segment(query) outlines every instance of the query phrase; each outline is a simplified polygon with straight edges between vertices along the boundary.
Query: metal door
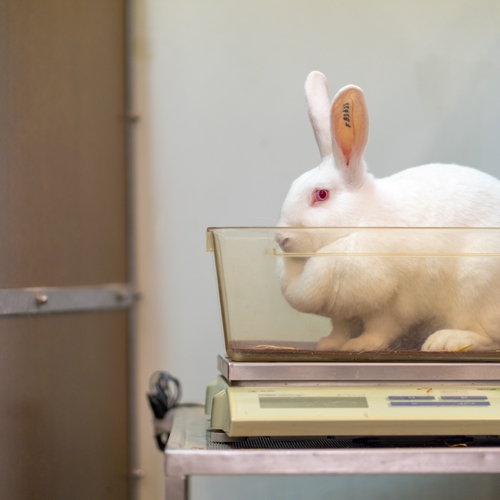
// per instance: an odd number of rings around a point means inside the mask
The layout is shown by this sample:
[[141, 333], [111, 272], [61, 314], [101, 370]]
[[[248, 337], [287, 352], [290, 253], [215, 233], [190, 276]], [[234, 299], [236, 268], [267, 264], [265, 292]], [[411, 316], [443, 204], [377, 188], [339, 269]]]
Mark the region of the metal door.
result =
[[126, 128], [125, 0], [0, 0], [0, 443], [0, 497], [11, 500], [52, 499], [123, 499], [129, 497], [128, 402], [128, 310], [131, 300], [128, 263]]

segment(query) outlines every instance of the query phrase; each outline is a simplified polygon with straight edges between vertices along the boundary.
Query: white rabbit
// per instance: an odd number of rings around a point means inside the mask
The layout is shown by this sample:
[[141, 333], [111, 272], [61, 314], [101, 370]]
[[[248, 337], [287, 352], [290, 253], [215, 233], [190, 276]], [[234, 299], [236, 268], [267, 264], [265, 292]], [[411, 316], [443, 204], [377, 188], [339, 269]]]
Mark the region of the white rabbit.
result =
[[[312, 72], [307, 78], [305, 87], [309, 116], [322, 159], [319, 166], [305, 173], [293, 182], [284, 202], [278, 226], [284, 227], [275, 237], [284, 252], [378, 252], [397, 248], [402, 251], [446, 251], [452, 241], [455, 249], [466, 253], [499, 247], [500, 237], [497, 232], [446, 229], [421, 232], [412, 240], [389, 231], [355, 230], [364, 227], [436, 227], [445, 228], [468, 227], [500, 227], [500, 181], [478, 170], [457, 165], [431, 164], [407, 169], [386, 178], [376, 179], [367, 172], [363, 156], [368, 137], [368, 116], [363, 91], [354, 85], [340, 89], [330, 106], [326, 77], [318, 72]], [[299, 311], [318, 314], [332, 319], [332, 333], [319, 341], [318, 348], [327, 350], [370, 351], [386, 349], [416, 324], [426, 322], [443, 328], [429, 335], [421, 350], [490, 350], [500, 347], [500, 258], [452, 258], [316, 257], [310, 258], [280, 257], [278, 267], [281, 289], [288, 302]], [[309, 227], [347, 227], [332, 238], [332, 231], [317, 229], [314, 233], [284, 228]]]

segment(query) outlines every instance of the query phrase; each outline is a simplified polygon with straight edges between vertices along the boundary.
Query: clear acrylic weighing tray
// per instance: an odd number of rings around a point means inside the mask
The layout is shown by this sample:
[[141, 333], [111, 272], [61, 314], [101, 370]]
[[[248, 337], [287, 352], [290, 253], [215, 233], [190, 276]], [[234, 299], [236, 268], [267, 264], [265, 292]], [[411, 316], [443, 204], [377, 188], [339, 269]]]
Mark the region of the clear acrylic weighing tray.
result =
[[214, 253], [227, 356], [234, 361], [360, 362], [379, 361], [391, 362], [500, 361], [500, 228], [252, 228], [208, 228], [207, 233], [207, 250]]

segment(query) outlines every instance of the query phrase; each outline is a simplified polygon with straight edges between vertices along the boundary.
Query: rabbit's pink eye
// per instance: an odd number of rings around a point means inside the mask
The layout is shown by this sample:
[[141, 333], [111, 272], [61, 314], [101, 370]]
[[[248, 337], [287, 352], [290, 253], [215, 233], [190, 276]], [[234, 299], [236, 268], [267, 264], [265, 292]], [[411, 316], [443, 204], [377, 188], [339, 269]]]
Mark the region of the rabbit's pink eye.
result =
[[329, 197], [329, 191], [325, 189], [319, 189], [314, 192], [314, 201], [317, 202], [322, 202], [326, 201]]

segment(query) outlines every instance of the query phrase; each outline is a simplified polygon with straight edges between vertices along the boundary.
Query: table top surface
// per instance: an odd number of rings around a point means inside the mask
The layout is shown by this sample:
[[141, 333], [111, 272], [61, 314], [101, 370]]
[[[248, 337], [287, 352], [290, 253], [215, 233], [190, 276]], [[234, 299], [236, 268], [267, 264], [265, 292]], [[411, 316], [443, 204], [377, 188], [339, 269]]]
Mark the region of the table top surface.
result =
[[486, 439], [475, 443], [450, 440], [437, 442], [397, 441], [381, 444], [374, 441], [358, 441], [354, 443], [344, 439], [311, 439], [286, 442], [264, 438], [240, 443], [226, 444], [212, 442], [208, 431], [208, 419], [202, 407], [180, 407], [175, 410], [172, 429], [165, 451], [165, 472], [167, 476], [212, 475], [331, 475], [358, 474], [428, 474], [459, 473], [500, 473], [500, 448], [498, 440]]

